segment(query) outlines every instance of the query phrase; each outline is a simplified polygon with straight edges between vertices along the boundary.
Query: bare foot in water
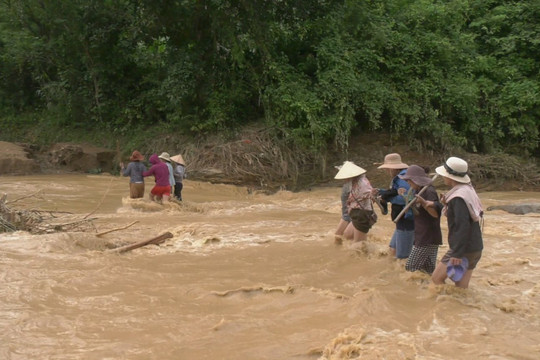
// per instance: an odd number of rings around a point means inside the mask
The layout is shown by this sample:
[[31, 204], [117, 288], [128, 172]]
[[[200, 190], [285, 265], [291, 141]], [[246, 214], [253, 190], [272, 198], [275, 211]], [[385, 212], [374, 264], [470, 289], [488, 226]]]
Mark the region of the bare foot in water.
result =
[[355, 241], [357, 242], [353, 242], [349, 245], [349, 249], [361, 253], [367, 253], [366, 242], [364, 241]]

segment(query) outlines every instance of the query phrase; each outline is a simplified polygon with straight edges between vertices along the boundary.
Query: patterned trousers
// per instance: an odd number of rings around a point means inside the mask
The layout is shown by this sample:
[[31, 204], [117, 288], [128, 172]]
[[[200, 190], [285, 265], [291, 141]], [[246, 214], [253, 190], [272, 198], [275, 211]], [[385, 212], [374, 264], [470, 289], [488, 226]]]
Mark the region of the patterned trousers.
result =
[[423, 271], [429, 274], [432, 274], [436, 266], [438, 249], [439, 245], [430, 245], [418, 247], [413, 245], [412, 251], [408, 258], [405, 269], [412, 272], [418, 270]]

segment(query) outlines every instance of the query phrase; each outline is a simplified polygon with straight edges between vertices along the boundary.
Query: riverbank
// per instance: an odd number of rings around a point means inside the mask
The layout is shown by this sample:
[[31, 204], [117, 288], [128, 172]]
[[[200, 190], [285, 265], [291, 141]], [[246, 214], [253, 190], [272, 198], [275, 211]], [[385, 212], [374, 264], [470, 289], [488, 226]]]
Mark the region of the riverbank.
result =
[[[332, 149], [316, 154], [280, 142], [272, 137], [271, 133], [260, 128], [250, 128], [238, 133], [235, 137], [209, 136], [202, 139], [191, 139], [166, 135], [155, 137], [150, 141], [134, 146], [148, 157], [153, 153], [168, 152], [172, 155], [181, 153], [186, 161], [189, 179], [218, 183], [246, 186], [253, 189], [272, 192], [281, 189], [296, 191], [316, 186], [335, 186], [339, 184], [333, 178], [336, 171], [334, 167], [346, 160], [353, 161], [367, 170], [368, 177], [375, 186], [384, 187], [388, 181], [386, 172], [376, 169], [387, 153], [396, 152], [400, 153], [404, 162], [428, 167], [432, 171], [449, 156], [460, 156], [468, 161], [473, 182], [479, 191], [540, 191], [540, 168], [535, 158], [523, 159], [503, 153], [486, 155], [467, 153], [457, 150], [445, 154], [422, 150], [391, 138], [383, 134], [368, 134], [351, 137], [347, 152]], [[4, 155], [0, 162], [0, 175], [18, 175], [79, 172], [96, 174], [101, 173], [119, 174], [119, 161], [128, 161], [131, 149], [125, 149], [118, 140], [115, 149], [83, 143], [58, 143], [48, 146], [0, 141], [0, 150]]]

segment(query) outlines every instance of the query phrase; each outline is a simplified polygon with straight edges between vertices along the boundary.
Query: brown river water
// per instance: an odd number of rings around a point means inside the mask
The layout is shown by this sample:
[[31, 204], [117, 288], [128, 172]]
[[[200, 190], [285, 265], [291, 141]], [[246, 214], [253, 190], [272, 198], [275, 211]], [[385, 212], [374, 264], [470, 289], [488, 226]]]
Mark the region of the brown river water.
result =
[[[486, 212], [484, 230], [484, 252], [467, 290], [457, 289], [451, 284], [434, 287], [426, 274], [405, 272], [403, 262], [390, 258], [387, 246], [394, 227], [389, 217], [380, 216], [362, 251], [334, 245], [333, 233], [340, 217], [340, 185], [296, 193], [284, 191], [269, 195], [250, 191], [246, 188], [185, 180], [183, 204], [157, 205], [146, 200], [129, 200], [127, 179], [103, 175], [42, 175], [38, 176], [0, 176], [0, 194], [7, 193], [12, 207], [70, 212], [81, 218], [90, 214], [94, 225], [85, 232], [68, 232], [34, 235], [24, 232], [0, 233], [0, 359], [419, 359], [540, 359], [540, 214], [515, 215], [500, 211]], [[484, 206], [540, 201], [540, 192], [480, 192]], [[143, 241], [168, 231], [175, 236], [159, 246], [153, 244], [122, 254], [107, 251], [107, 245]], [[439, 251], [439, 258], [447, 249], [446, 218], [442, 218], [444, 244]], [[136, 221], [132, 226], [97, 237], [96, 233], [127, 226]], [[447, 190], [438, 182], [439, 193]], [[146, 195], [152, 184], [147, 182]]]

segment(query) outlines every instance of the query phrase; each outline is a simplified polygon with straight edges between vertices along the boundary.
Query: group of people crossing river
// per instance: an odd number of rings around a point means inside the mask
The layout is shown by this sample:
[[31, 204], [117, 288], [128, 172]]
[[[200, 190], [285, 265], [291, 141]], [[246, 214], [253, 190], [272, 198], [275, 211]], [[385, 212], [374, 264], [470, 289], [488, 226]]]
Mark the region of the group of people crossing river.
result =
[[164, 201], [168, 201], [172, 198], [178, 201], [182, 201], [182, 196], [183, 180], [186, 176], [185, 165], [182, 155], [176, 155], [171, 157], [168, 152], [164, 152], [160, 155], [152, 154], [149, 159], [151, 166], [148, 170], [144, 162], [144, 157], [139, 151], [134, 150], [130, 158], [130, 162], [126, 167], [122, 161], [120, 164], [122, 176], [130, 176], [130, 198], [135, 199], [144, 197], [144, 178], [153, 175], [155, 179], [155, 184], [150, 193], [150, 200], [161, 203]]
[[[391, 179], [390, 187], [386, 188], [373, 188], [366, 175], [366, 170], [350, 161], [345, 161], [334, 178], [344, 180], [341, 193], [342, 213], [335, 235], [336, 243], [341, 244], [343, 239], [352, 240], [352, 247], [362, 246], [367, 238], [367, 234], [377, 221], [377, 215], [374, 210], [375, 203], [380, 209], [383, 216], [389, 214], [396, 226], [389, 243], [390, 254], [398, 259], [406, 259], [405, 270], [410, 271], [421, 271], [431, 275], [434, 284], [443, 284], [448, 277], [459, 287], [467, 288], [473, 271], [481, 257], [483, 248], [481, 225], [483, 218], [482, 205], [468, 174], [468, 163], [459, 157], [450, 157], [440, 166], [435, 169], [436, 175], [432, 178], [428, 175], [429, 169], [416, 165], [407, 165], [396, 152], [386, 155], [382, 164], [378, 168], [386, 171]], [[185, 163], [181, 155], [170, 156], [167, 152], [151, 155], [149, 159], [151, 166], [148, 170], [144, 163], [144, 156], [136, 149], [131, 155], [129, 164], [120, 163], [122, 176], [130, 176], [130, 197], [135, 199], [144, 197], [144, 178], [153, 175], [156, 182], [149, 195], [150, 200], [161, 203], [173, 199], [182, 201], [183, 180], [185, 176]], [[440, 221], [442, 215], [447, 216], [449, 249], [437, 263], [438, 248], [442, 243], [442, 235]], [[433, 183], [437, 176], [442, 176], [449, 191], [439, 197]]]
[[[342, 215], [335, 234], [336, 243], [341, 244], [343, 239], [352, 240], [352, 247], [362, 245], [369, 231], [377, 221], [374, 204], [379, 206], [383, 215], [389, 213], [396, 227], [389, 244], [390, 254], [399, 259], [406, 259], [405, 270], [410, 271], [421, 271], [431, 275], [432, 282], [438, 285], [443, 284], [448, 277], [459, 287], [467, 289], [473, 271], [482, 255], [483, 243], [481, 228], [483, 217], [482, 205], [468, 174], [468, 162], [458, 157], [449, 157], [443, 165], [436, 168], [434, 177], [430, 179], [429, 170], [418, 165], [408, 165], [402, 162], [400, 154], [392, 153], [385, 156], [383, 164], [377, 168], [386, 170], [392, 180], [388, 189], [380, 189], [372, 187], [366, 175], [366, 170], [350, 161], [345, 161], [334, 178], [344, 180], [341, 196], [342, 206]], [[443, 244], [440, 222], [441, 215], [446, 215], [448, 224], [448, 239], [449, 249], [437, 264], [438, 247]], [[439, 197], [433, 182], [437, 176], [442, 176], [449, 191]]]

